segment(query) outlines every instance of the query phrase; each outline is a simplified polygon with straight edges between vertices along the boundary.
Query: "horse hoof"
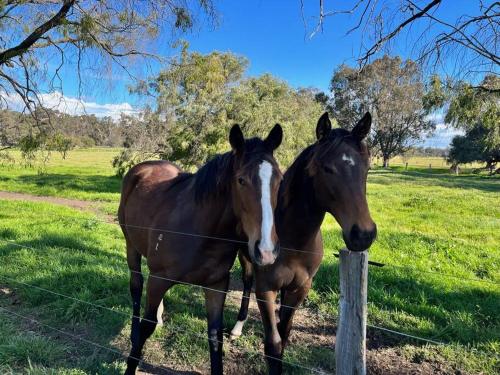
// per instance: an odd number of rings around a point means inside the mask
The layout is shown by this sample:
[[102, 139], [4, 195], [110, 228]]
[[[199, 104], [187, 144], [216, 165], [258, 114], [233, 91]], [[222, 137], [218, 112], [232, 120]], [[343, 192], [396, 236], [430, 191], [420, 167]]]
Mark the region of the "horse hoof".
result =
[[238, 338], [242, 335], [242, 331], [245, 321], [245, 320], [242, 321], [238, 320], [235, 325], [231, 332], [231, 334], [230, 336], [231, 340], [234, 340]]

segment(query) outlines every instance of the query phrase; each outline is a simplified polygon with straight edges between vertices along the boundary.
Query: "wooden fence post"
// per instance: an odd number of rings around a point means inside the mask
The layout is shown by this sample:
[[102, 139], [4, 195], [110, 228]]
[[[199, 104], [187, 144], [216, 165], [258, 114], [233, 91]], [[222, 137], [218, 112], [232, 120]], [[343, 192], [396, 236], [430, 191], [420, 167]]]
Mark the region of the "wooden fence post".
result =
[[366, 332], [367, 310], [367, 289], [368, 267], [368, 251], [356, 252], [352, 252], [346, 249], [342, 249], [339, 256], [340, 286], [340, 306], [335, 348], [336, 362], [336, 375], [366, 375]]

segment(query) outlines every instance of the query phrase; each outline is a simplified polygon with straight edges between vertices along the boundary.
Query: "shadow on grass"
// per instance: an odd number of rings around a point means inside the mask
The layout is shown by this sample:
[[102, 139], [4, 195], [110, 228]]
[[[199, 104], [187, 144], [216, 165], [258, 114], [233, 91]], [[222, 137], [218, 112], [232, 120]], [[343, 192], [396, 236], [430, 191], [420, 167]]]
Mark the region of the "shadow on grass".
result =
[[47, 173], [49, 174], [35, 175], [23, 175], [16, 177], [1, 177], [3, 181], [17, 181], [21, 183], [35, 185], [46, 188], [51, 188], [62, 191], [69, 190], [98, 193], [120, 193], [121, 179], [115, 176], [91, 175], [60, 174], [52, 173]]
[[[391, 325], [386, 327], [405, 333], [439, 341], [458, 343], [465, 345], [481, 343], [485, 344], [498, 340], [500, 329], [500, 290], [490, 287], [486, 287], [480, 283], [468, 284], [468, 280], [450, 280], [441, 284], [439, 279], [445, 276], [430, 275], [406, 269], [398, 269], [388, 266], [380, 267], [370, 266], [369, 271], [368, 300], [370, 312], [368, 318], [372, 324], [383, 325], [385, 321], [391, 321]], [[321, 303], [327, 303], [336, 309], [340, 292], [338, 262], [321, 265], [314, 281], [314, 288], [321, 296]], [[401, 344], [401, 339], [389, 334], [380, 333], [376, 341], [381, 341], [379, 337], [388, 337], [383, 342], [388, 340], [387, 345], [391, 346]], [[370, 315], [375, 316], [370, 320]]]
[[[0, 245], [0, 263], [5, 264], [5, 257], [14, 257], [19, 252], [19, 259], [27, 259], [33, 262], [33, 256], [37, 257], [36, 264], [26, 264], [27, 271], [22, 272], [23, 266], [3, 268], [0, 272], [0, 283], [15, 291], [17, 301], [15, 307], [8, 308], [26, 316], [32, 317], [39, 322], [59, 329], [119, 352], [126, 352], [130, 349], [128, 337], [129, 332], [123, 333], [125, 327], [129, 325], [131, 312], [131, 304], [129, 294], [129, 277], [125, 257], [117, 253], [106, 252], [74, 237], [48, 234], [36, 240], [30, 241], [16, 241], [21, 245], [33, 248], [33, 250], [2, 243]], [[44, 330], [50, 338], [59, 343], [72, 341], [71, 358], [51, 365], [58, 368], [79, 369], [101, 374], [115, 374], [122, 373], [121, 369], [112, 367], [117, 360], [117, 355], [105, 350], [100, 350], [91, 344], [64, 336], [42, 326], [35, 328]], [[182, 312], [205, 320], [204, 306], [186, 302], [193, 300], [193, 293], [174, 287], [167, 295], [165, 305], [170, 307], [165, 314], [175, 320], [175, 314]], [[177, 371], [167, 367], [163, 369], [145, 364], [143, 370], [156, 374], [199, 374], [196, 372]], [[58, 295], [17, 282], [11, 279], [61, 294]], [[13, 360], [17, 366], [21, 362], [30, 365], [25, 358]], [[0, 296], [0, 304], [11, 304], [4, 297]], [[37, 359], [35, 355], [30, 361], [36, 365]], [[125, 358], [119, 358], [120, 363], [125, 363]], [[75, 299], [66, 298], [62, 295], [70, 296]], [[32, 254], [26, 258], [26, 252]]]
[[[385, 185], [393, 185], [394, 182], [392, 178], [396, 177], [402, 179], [408, 179], [413, 184], [425, 184], [429, 183], [433, 185], [452, 188], [473, 189], [488, 192], [500, 192], [500, 178], [493, 176], [489, 176], [467, 175], [457, 176], [449, 174], [439, 173], [432, 173], [425, 171], [405, 170], [382, 169], [378, 169], [369, 174], [368, 182]], [[388, 175], [392, 179], [387, 179]], [[427, 182], [424, 180], [431, 180]]]

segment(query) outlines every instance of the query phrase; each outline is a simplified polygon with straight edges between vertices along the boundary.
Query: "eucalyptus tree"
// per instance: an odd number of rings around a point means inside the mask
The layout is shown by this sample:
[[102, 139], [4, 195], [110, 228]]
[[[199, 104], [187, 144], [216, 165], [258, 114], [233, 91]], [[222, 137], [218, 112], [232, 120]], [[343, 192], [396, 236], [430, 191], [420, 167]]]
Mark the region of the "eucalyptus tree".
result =
[[[354, 0], [342, 2], [333, 0], [319, 0], [318, 7], [314, 10], [316, 22], [311, 36], [319, 32], [325, 27], [335, 27], [335, 23], [343, 17], [349, 19], [336, 27], [348, 25], [345, 30], [348, 35], [358, 33], [361, 39], [357, 60], [362, 67], [381, 52], [387, 52], [397, 46], [422, 65], [432, 70], [444, 70], [450, 75], [463, 79], [465, 75], [473, 75], [498, 72], [500, 61], [498, 46], [500, 15], [500, 2], [493, 0], [466, 1], [466, 7], [456, 7], [456, 0]], [[300, 0], [302, 12], [305, 12], [304, 0]], [[303, 20], [312, 19], [303, 14]], [[461, 9], [468, 9], [466, 13]]]
[[[207, 159], [225, 148], [227, 133], [232, 124], [239, 123], [248, 134], [265, 135], [274, 123], [280, 123], [284, 129], [285, 139], [278, 154], [279, 161], [284, 165], [289, 164], [301, 148], [312, 141], [314, 126], [324, 107], [316, 100], [317, 91], [310, 89], [294, 89], [285, 82], [268, 74], [257, 77], [245, 77], [248, 62], [244, 57], [229, 53], [214, 52], [206, 54], [188, 51], [185, 44], [181, 54], [158, 74], [132, 88], [132, 92], [143, 97], [154, 98], [149, 114], [130, 122], [130, 126], [123, 128], [127, 141], [126, 148], [115, 161], [115, 167], [119, 175], [128, 169], [131, 164], [152, 157], [157, 157], [173, 161], [189, 170], [204, 163]], [[148, 130], [152, 125], [147, 124], [155, 124], [157, 130], [152, 137]]]
[[498, 75], [489, 74], [480, 82], [476, 84], [463, 81], [456, 82], [448, 80], [442, 81], [439, 76], [432, 76], [424, 100], [424, 104], [429, 111], [436, 110], [445, 110], [446, 114], [444, 120], [448, 124], [465, 132], [465, 136], [458, 136], [453, 139], [450, 152], [450, 162], [456, 164], [477, 161], [485, 162], [487, 168], [493, 171], [494, 167], [500, 160], [500, 79]]
[[372, 130], [368, 139], [374, 151], [382, 156], [385, 168], [392, 157], [405, 152], [408, 148], [434, 129], [435, 125], [426, 118], [427, 112], [423, 105], [424, 85], [421, 71], [418, 64], [411, 60], [404, 61], [399, 57], [391, 57], [387, 55], [367, 65], [361, 70], [344, 65], [335, 70], [330, 84], [331, 98], [329, 107], [341, 127], [347, 127], [352, 126], [354, 118], [362, 117], [365, 112], [369, 111], [373, 114]]

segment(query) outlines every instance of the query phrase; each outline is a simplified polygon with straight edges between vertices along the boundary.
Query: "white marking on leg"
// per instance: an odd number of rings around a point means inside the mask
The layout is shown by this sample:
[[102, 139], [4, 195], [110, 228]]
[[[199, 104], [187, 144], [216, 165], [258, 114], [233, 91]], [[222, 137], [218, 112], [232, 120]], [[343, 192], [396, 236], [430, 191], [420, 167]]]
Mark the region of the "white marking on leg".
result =
[[215, 329], [211, 329], [209, 335], [209, 341], [210, 345], [214, 352], [218, 352], [218, 339], [217, 330]]
[[271, 180], [273, 169], [271, 164], [267, 161], [263, 161], [259, 168], [259, 176], [261, 180], [261, 200], [262, 212], [261, 235], [261, 240], [259, 247], [262, 252], [267, 251], [273, 251], [274, 247], [271, 236], [273, 224], [273, 211], [271, 203]]
[[163, 321], [162, 316], [164, 309], [163, 301], [162, 299], [157, 310], [157, 323], [160, 327], [161, 326], [163, 325]]
[[155, 251], [157, 251], [159, 246], [159, 242], [162, 241], [163, 237], [163, 234], [160, 234], [158, 237], [158, 241], [155, 248]]
[[231, 338], [235, 339], [241, 336], [244, 325], [246, 321], [246, 319], [242, 321], [238, 320], [235, 325], [231, 332]]
[[342, 160], [349, 164], [349, 165], [354, 166], [355, 166], [355, 162], [353, 158], [352, 157], [345, 154], [342, 155]]

